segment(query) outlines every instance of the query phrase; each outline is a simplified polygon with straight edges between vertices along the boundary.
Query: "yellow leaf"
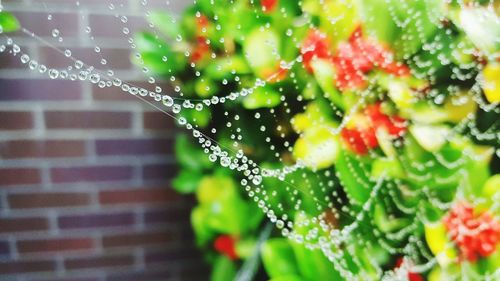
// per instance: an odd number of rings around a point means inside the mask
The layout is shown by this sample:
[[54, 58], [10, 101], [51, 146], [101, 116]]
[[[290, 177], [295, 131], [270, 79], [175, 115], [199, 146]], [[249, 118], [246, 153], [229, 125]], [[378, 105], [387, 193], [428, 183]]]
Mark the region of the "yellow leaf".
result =
[[456, 251], [447, 236], [446, 228], [442, 222], [437, 222], [435, 223], [429, 223], [425, 224], [425, 238], [431, 252], [435, 255], [438, 262], [442, 267], [446, 267], [454, 261], [457, 256]]
[[295, 142], [293, 153], [295, 158], [303, 162], [303, 164], [310, 168], [317, 169], [321, 169], [326, 168], [334, 164], [337, 158], [339, 148], [338, 137], [332, 132], [333, 128], [326, 126], [318, 126], [307, 129], [299, 139]]
[[496, 63], [489, 63], [483, 70], [483, 76], [484, 82], [483, 89], [487, 99], [491, 103], [500, 102], [500, 64]]

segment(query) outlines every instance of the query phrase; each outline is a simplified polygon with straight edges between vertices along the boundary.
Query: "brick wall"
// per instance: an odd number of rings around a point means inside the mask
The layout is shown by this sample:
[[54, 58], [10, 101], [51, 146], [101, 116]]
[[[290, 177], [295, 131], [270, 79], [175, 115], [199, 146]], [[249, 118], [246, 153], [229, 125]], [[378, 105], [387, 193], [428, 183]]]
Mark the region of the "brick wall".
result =
[[[127, 96], [116, 88], [100, 89], [87, 82], [48, 80], [46, 76], [29, 70], [10, 54], [4, 53], [0, 55], [0, 280], [18, 281], [67, 280], [77, 281], [148, 280], [206, 280], [206, 270], [193, 244], [189, 221], [189, 210], [193, 200], [176, 195], [169, 186], [169, 181], [175, 172], [175, 161], [172, 155], [173, 125], [170, 119], [132, 96]], [[52, 28], [58, 28], [63, 36], [64, 42], [52, 42], [58, 47], [71, 49], [74, 56], [98, 66], [102, 55], [108, 63], [100, 68], [114, 70], [117, 76], [142, 86], [152, 87], [129, 61], [129, 44], [114, 16], [107, 8], [109, 3], [114, 3], [118, 8], [116, 12], [126, 14], [129, 18], [128, 26], [135, 31], [145, 24], [141, 17], [149, 7], [160, 7], [166, 1], [147, 1], [146, 7], [134, 0], [80, 0], [78, 11], [73, 0], [3, 0], [3, 7], [17, 15], [24, 27], [49, 40]], [[68, 65], [66, 58], [43, 44], [21, 33], [12, 35], [24, 50], [41, 62], [54, 67], [64, 67]], [[83, 30], [88, 24], [95, 30], [93, 41]], [[93, 51], [96, 44], [102, 48], [99, 56]]]

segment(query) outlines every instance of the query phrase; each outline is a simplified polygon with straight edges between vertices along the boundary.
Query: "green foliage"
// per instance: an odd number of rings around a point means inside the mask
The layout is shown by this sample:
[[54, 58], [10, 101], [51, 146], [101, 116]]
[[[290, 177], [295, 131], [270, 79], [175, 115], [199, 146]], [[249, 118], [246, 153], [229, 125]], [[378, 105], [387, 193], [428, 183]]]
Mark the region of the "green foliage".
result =
[[262, 249], [262, 260], [267, 273], [269, 274], [270, 278], [277, 278], [281, 276], [298, 275], [297, 268], [297, 263], [294, 256], [293, 249], [289, 242], [285, 239], [281, 238], [274, 238], [274, 239], [267, 240]]
[[[338, 260], [344, 270], [367, 280], [380, 278], [380, 269], [390, 270], [403, 252], [416, 243], [436, 256], [437, 264], [432, 271], [421, 273], [433, 281], [458, 271], [487, 272], [498, 267], [498, 252], [474, 265], [452, 264], [458, 253], [443, 246], [452, 244], [442, 224], [443, 217], [458, 197], [475, 202], [480, 210], [491, 210], [498, 195], [498, 157], [493, 153], [499, 141], [475, 136], [466, 129], [459, 131], [462, 120], [476, 116], [477, 129], [488, 135], [498, 120], [498, 112], [484, 110], [488, 105], [476, 106], [482, 94], [474, 84], [478, 74], [489, 84], [499, 85], [494, 55], [498, 53], [498, 22], [484, 7], [471, 5], [464, 8], [453, 1], [444, 6], [440, 0], [370, 0], [326, 1], [320, 4], [316, 0], [278, 1], [275, 12], [261, 11], [261, 1], [200, 0], [188, 8], [177, 22], [168, 13], [154, 12], [148, 19], [161, 34], [138, 33], [134, 41], [141, 56], [133, 58], [134, 62], [165, 78], [176, 76], [184, 97], [196, 100], [223, 97], [247, 89], [246, 95], [201, 110], [183, 109], [179, 115], [199, 130], [215, 127], [209, 141], [243, 152], [263, 168], [276, 169], [299, 162], [305, 166], [282, 177], [264, 177], [260, 190], [267, 198], [261, 208], [270, 208], [278, 218], [287, 217], [295, 234], [311, 237], [306, 243], [320, 245], [319, 237], [327, 237], [359, 220], [358, 228], [332, 251], [342, 251]], [[239, 259], [251, 257], [265, 216], [239, 182], [247, 179], [236, 171], [222, 168], [211, 162], [200, 146], [182, 133], [176, 139], [175, 151], [181, 170], [172, 185], [178, 192], [195, 194], [199, 204], [192, 210], [191, 221], [198, 245], [204, 248], [213, 266], [212, 280], [233, 280], [241, 260], [231, 261], [222, 253], [214, 253], [213, 242], [223, 234], [234, 238]], [[344, 280], [320, 249], [309, 249], [291, 239], [277, 238], [278, 231], [260, 248], [263, 270], [271, 281], [291, 281]], [[362, 60], [364, 53], [382, 49], [385, 53], [372, 55], [385, 60], [375, 62], [369, 71], [348, 71], [335, 63], [342, 50], [350, 54], [344, 60]], [[312, 28], [324, 36], [324, 44], [331, 55], [319, 54], [306, 65], [303, 47]], [[385, 65], [389, 57], [396, 59], [394, 67], [406, 67], [412, 71], [405, 76]], [[491, 104], [500, 99], [500, 90], [494, 87], [484, 93]], [[342, 86], [340, 80], [354, 81], [361, 72], [359, 88]], [[354, 50], [356, 29], [367, 51]], [[403, 130], [393, 133], [394, 120], [401, 120]], [[478, 14], [485, 15], [485, 29], [478, 28]], [[487, 60], [490, 68], [487, 76], [479, 72]], [[236, 116], [231, 125], [227, 125], [227, 116]], [[367, 111], [370, 106], [379, 108], [380, 113]], [[327, 218], [327, 226], [318, 222], [317, 218]], [[425, 253], [411, 258], [422, 259], [431, 254]], [[201, 46], [205, 53], [192, 55]], [[478, 60], [478, 49], [486, 55]], [[373, 188], [378, 184], [379, 192], [374, 196]], [[351, 138], [343, 134], [351, 130]], [[370, 199], [373, 204], [363, 207]], [[400, 251], [389, 251], [392, 246]]]
[[176, 22], [173, 16], [165, 12], [159, 11], [155, 11], [150, 14], [148, 19], [150, 23], [152, 23], [156, 29], [157, 29], [165, 36], [170, 39], [175, 39], [180, 33], [180, 27]]
[[275, 107], [281, 103], [281, 94], [269, 87], [261, 87], [256, 89], [248, 96], [243, 99], [243, 107], [247, 109], [270, 108]]
[[281, 280], [285, 281], [290, 280], [312, 281], [317, 280], [333, 281], [339, 280], [340, 276], [333, 268], [330, 261], [329, 262], [320, 250], [312, 250], [306, 249], [301, 245], [292, 242], [284, 238], [274, 238], [267, 241], [264, 245], [262, 251], [262, 258], [263, 264], [272, 281]]
[[134, 56], [131, 58], [136, 64], [148, 66], [149, 70], [157, 74], [166, 75], [174, 73], [180, 70], [183, 66], [183, 59], [181, 55], [174, 53], [170, 46], [165, 42], [153, 35], [153, 34], [141, 32], [136, 34], [134, 41], [140, 53], [140, 57]]
[[0, 11], [0, 33], [12, 32], [17, 30], [21, 27], [18, 21], [11, 13], [4, 11]]
[[176, 139], [175, 148], [176, 155], [178, 163], [182, 167], [186, 169], [197, 171], [202, 171], [205, 169], [211, 168], [212, 164], [202, 150], [192, 142], [187, 135], [183, 134], [179, 134]]
[[214, 264], [210, 280], [215, 281], [226, 281], [233, 280], [236, 275], [237, 270], [235, 265], [231, 260], [224, 256], [219, 256], [216, 260]]
[[337, 172], [338, 172], [339, 178], [347, 193], [349, 198], [361, 205], [367, 201], [370, 196], [370, 192], [367, 188], [375, 186], [375, 184], [369, 177], [365, 171], [370, 171], [371, 169], [368, 163], [362, 163], [367, 161], [360, 158], [344, 150], [341, 150], [335, 167]]
[[180, 172], [173, 181], [172, 183], [173, 187], [176, 191], [180, 193], [187, 194], [195, 192], [203, 175], [202, 172], [185, 169], [184, 169], [180, 171]]

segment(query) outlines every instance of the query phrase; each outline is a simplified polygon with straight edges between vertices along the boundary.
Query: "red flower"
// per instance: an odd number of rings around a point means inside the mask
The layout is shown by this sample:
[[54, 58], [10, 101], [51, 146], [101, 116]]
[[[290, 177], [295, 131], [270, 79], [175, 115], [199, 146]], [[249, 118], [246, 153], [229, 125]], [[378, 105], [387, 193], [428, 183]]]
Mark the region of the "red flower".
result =
[[226, 256], [232, 260], [234, 260], [238, 259], [238, 256], [235, 249], [235, 239], [232, 237], [228, 235], [219, 235], [214, 242], [214, 247], [216, 251]]
[[191, 57], [191, 62], [196, 63], [198, 62], [208, 55], [210, 50], [210, 46], [207, 42], [207, 39], [205, 35], [206, 29], [210, 23], [209, 19], [205, 15], [201, 15], [196, 17], [196, 41], [193, 47]]
[[316, 58], [321, 59], [331, 59], [331, 53], [329, 47], [329, 43], [327, 39], [326, 35], [315, 29], [311, 29], [308, 34], [302, 45], [301, 49], [301, 53], [303, 58], [303, 64], [307, 71], [311, 73], [313, 72], [311, 65], [312, 60]]
[[365, 108], [364, 113], [370, 118], [372, 123], [376, 130], [380, 129], [384, 129], [392, 136], [397, 137], [401, 137], [406, 131], [406, 120], [396, 115], [389, 116], [382, 112], [381, 105], [380, 102], [375, 104], [369, 105]]
[[[423, 276], [418, 273], [413, 272], [409, 271], [408, 274], [408, 281], [424, 281], [424, 280]], [[404, 258], [398, 258], [396, 262], [396, 268], [398, 268], [402, 265], [403, 259]]]
[[209, 54], [210, 48], [209, 44], [207, 42], [205, 37], [200, 36], [198, 36], [191, 55], [191, 62], [196, 63], [201, 60]]
[[378, 147], [378, 141], [376, 135], [377, 130], [383, 129], [387, 131], [390, 136], [397, 137], [401, 137], [406, 131], [406, 121], [397, 115], [389, 116], [381, 111], [381, 102], [375, 104], [369, 105], [364, 109], [363, 114], [357, 115], [353, 117], [353, 121], [356, 122], [356, 128], [343, 128], [341, 132], [341, 136], [350, 149], [354, 152], [360, 155], [364, 155], [371, 149]]
[[475, 214], [472, 206], [465, 202], [462, 202], [455, 205], [443, 219], [446, 228], [451, 238], [459, 249], [461, 258], [474, 262], [480, 257], [485, 257], [491, 255], [496, 249], [497, 245], [500, 241], [500, 223], [493, 218], [488, 212], [483, 212], [479, 214]]
[[261, 0], [261, 4], [264, 11], [265, 12], [269, 13], [273, 11], [277, 5], [279, 1], [280, 0]]
[[394, 61], [392, 52], [381, 44], [369, 39], [362, 37], [362, 32], [361, 27], [358, 27], [351, 36], [348, 41], [339, 45], [337, 52], [333, 58], [333, 62], [337, 69], [337, 73], [336, 82], [337, 86], [340, 90], [353, 89], [362, 89], [366, 87], [367, 82], [365, 78], [366, 73], [377, 67], [388, 73], [400, 76], [409, 75], [409, 68], [402, 64]]
[[210, 22], [208, 18], [204, 15], [200, 15], [196, 20], [197, 32], [200, 36], [201, 33], [204, 33], [203, 29], [208, 27]]
[[341, 132], [341, 136], [344, 140], [348, 146], [350, 150], [356, 153], [356, 154], [363, 155], [367, 154], [369, 149], [372, 149], [378, 147], [378, 143], [374, 129], [370, 127], [366, 129], [352, 129], [344, 128]]

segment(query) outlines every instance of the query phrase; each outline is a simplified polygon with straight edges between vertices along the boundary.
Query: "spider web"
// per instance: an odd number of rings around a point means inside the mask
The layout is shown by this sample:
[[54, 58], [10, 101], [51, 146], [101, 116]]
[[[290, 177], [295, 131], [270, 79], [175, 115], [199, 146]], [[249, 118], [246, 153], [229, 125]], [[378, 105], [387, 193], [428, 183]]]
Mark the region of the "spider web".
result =
[[[391, 47], [396, 51], [393, 59], [409, 64], [411, 72], [408, 80], [387, 75], [366, 74], [364, 87], [348, 92], [351, 98], [348, 106], [339, 101], [340, 94], [322, 83], [321, 70], [310, 74], [304, 69], [305, 52], [303, 45], [305, 30], [317, 29], [317, 10], [306, 6], [323, 5], [328, 1], [302, 1], [294, 15], [288, 8], [280, 7], [272, 13], [275, 18], [262, 11], [261, 1], [194, 1], [190, 17], [195, 21], [207, 20], [211, 26], [202, 26], [198, 31], [202, 41], [188, 37], [182, 29], [163, 30], [154, 24], [155, 10], [163, 11], [167, 15], [179, 15], [176, 1], [165, 1], [154, 7], [146, 0], [136, 3], [149, 23], [144, 28], [152, 42], [161, 42], [151, 48], [172, 47], [163, 56], [153, 57], [160, 66], [155, 68], [134, 31], [132, 17], [124, 13], [125, 7], [115, 1], [106, 0], [104, 5], [109, 24], [118, 27], [129, 46], [132, 56], [151, 86], [147, 89], [121, 79], [108, 65], [111, 59], [104, 55], [90, 25], [82, 27], [100, 64], [93, 65], [73, 55], [73, 49], [59, 47], [66, 37], [60, 30], [64, 23], [47, 12], [47, 24], [53, 27], [50, 37], [42, 37], [23, 26], [20, 31], [33, 40], [41, 41], [67, 59], [68, 66], [55, 68], [41, 63], [8, 34], [4, 34], [0, 50], [18, 58], [29, 70], [54, 79], [89, 82], [101, 88], [119, 88], [156, 108], [185, 128], [211, 161], [238, 174], [239, 186], [285, 237], [308, 248], [321, 250], [345, 280], [406, 280], [408, 272], [427, 272], [438, 262], [423, 239], [423, 224], [431, 221], [426, 211], [433, 209], [445, 212], [471, 188], [468, 164], [482, 160], [477, 150], [465, 149], [451, 159], [443, 150], [427, 151], [409, 151], [421, 141], [413, 132], [391, 137], [384, 147], [377, 132], [379, 146], [362, 154], [352, 153], [342, 139], [342, 132], [362, 123], [365, 108], [377, 102], [397, 103], [391, 110], [402, 110], [406, 105], [398, 105], [397, 91], [412, 91], [408, 107], [417, 104], [422, 108], [450, 107], [459, 117], [426, 116], [431, 112], [412, 112], [404, 126], [439, 129], [441, 136], [427, 135], [423, 139], [440, 138], [446, 145], [469, 141], [489, 144], [490, 148], [484, 157], [498, 158], [498, 119], [483, 127], [478, 122], [478, 114], [499, 114], [497, 103], [488, 103], [483, 94], [484, 80], [481, 74], [485, 61], [460, 57], [479, 57], [492, 61], [498, 60], [498, 53], [481, 52], [466, 40], [455, 40], [465, 34], [450, 23], [445, 6], [457, 2], [457, 10], [477, 9], [474, 15], [465, 13], [462, 17], [491, 16], [498, 4], [492, 1], [480, 4], [470, 1], [338, 1], [322, 30], [331, 38], [344, 38], [336, 46], [347, 40], [343, 25], [352, 24], [352, 11], [358, 9], [359, 18], [365, 26], [376, 25], [381, 19], [373, 12], [377, 5], [387, 5], [388, 15], [402, 35]], [[405, 258], [398, 269], [388, 268], [376, 254], [382, 252]], [[186, 117], [186, 112], [201, 112], [209, 110], [212, 121], [202, 127], [196, 119]], [[264, 59], [275, 65], [274, 71], [265, 75], [255, 75]], [[197, 43], [210, 49], [203, 60], [193, 60]], [[392, 163], [374, 174], [374, 161], [381, 158]], [[498, 269], [473, 278], [495, 280], [500, 274]], [[453, 184], [453, 198], [443, 198], [436, 186], [450, 189]], [[172, 26], [185, 24], [180, 16], [165, 16]], [[227, 13], [236, 12], [245, 4], [246, 17], [230, 17]], [[393, 175], [393, 166], [398, 164], [405, 175], [404, 179]], [[67, 9], [79, 11], [80, 1], [68, 1]], [[201, 35], [211, 33], [220, 34], [217, 41], [211, 41]], [[364, 36], [376, 39], [382, 35], [364, 29]], [[187, 65], [183, 70], [174, 70], [172, 60]], [[415, 35], [422, 44], [418, 50], [412, 50]], [[319, 35], [309, 45], [316, 46], [325, 38]], [[226, 31], [230, 27], [240, 31], [231, 38]], [[321, 60], [312, 60], [313, 68], [324, 67]], [[259, 23], [250, 30], [246, 26], [250, 19]], [[299, 118], [308, 120], [308, 124], [298, 129]], [[482, 198], [469, 198], [474, 205], [480, 205]], [[475, 108], [463, 115], [459, 112], [463, 107]], [[244, 70], [235, 69], [241, 61], [246, 65]], [[443, 170], [438, 176], [429, 172], [433, 169]], [[171, 88], [162, 87], [163, 80], [171, 83]], [[79, 13], [82, 20], [90, 21], [84, 13]], [[306, 155], [298, 153], [300, 142]], [[365, 136], [361, 137], [365, 145], [371, 141]], [[416, 11], [414, 2], [425, 7]], [[404, 88], [405, 83], [414, 84], [412, 89]], [[436, 127], [432, 118], [443, 121]], [[192, 81], [196, 81], [198, 89], [193, 91]], [[285, 43], [291, 54], [283, 53]], [[392, 114], [388, 122], [398, 122]], [[448, 69], [443, 78], [442, 68]], [[277, 28], [277, 20], [284, 20]], [[40, 9], [46, 6], [40, 1]]]

